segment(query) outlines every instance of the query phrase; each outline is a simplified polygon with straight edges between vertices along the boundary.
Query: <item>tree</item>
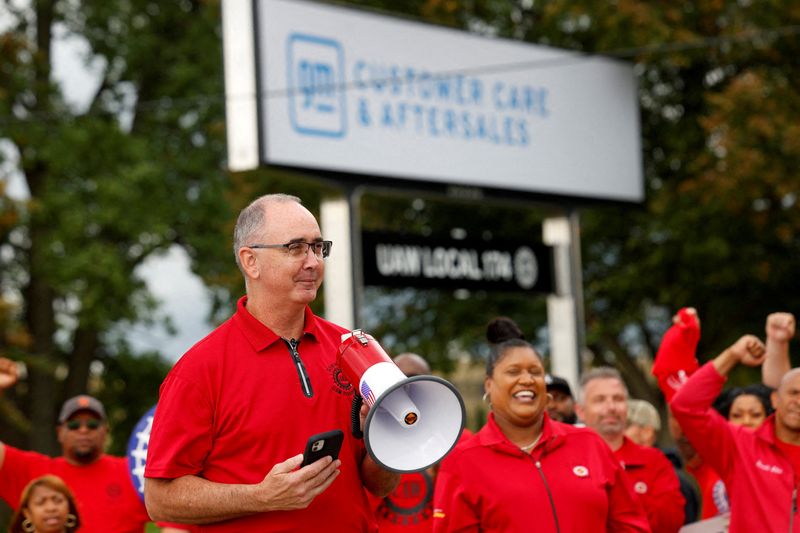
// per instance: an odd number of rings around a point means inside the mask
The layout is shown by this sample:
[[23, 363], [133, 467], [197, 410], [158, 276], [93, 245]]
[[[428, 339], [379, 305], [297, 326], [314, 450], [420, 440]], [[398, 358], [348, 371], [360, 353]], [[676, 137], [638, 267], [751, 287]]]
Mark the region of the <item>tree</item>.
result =
[[[0, 115], [3, 137], [17, 163], [30, 197], [20, 201], [2, 197], [20, 215], [0, 233], [2, 287], [19, 302], [17, 311], [27, 344], [17, 345], [14, 354], [28, 363], [29, 375], [25, 387], [17, 389], [18, 402], [30, 421], [30, 433], [11, 441], [40, 451], [55, 452], [53, 427], [60, 400], [88, 389], [92, 361], [106, 361], [116, 353], [108, 334], [122, 321], [157, 320], [156, 303], [135, 271], [144, 260], [178, 243], [193, 252], [203, 245], [203, 233], [230, 215], [222, 192], [226, 177], [221, 169], [223, 138], [219, 5], [215, 2], [80, 2], [44, 0], [20, 7], [8, 5], [9, 26], [2, 36]], [[60, 83], [53, 75], [53, 48], [56, 40], [70, 38], [82, 44], [87, 51], [85, 59], [96, 71], [95, 90], [84, 107], [66, 101]], [[0, 347], [6, 353], [11, 345], [5, 341]]]

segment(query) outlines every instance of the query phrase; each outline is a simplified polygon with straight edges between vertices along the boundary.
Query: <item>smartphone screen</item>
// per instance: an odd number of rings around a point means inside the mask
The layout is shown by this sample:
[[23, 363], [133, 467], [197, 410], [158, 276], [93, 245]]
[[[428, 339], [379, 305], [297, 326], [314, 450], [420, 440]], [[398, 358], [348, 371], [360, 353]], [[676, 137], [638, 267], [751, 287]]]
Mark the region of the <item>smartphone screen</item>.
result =
[[337, 459], [343, 440], [343, 432], [339, 429], [313, 435], [307, 441], [304, 453], [304, 458], [301, 467], [311, 464], [326, 456], [331, 456], [333, 460]]

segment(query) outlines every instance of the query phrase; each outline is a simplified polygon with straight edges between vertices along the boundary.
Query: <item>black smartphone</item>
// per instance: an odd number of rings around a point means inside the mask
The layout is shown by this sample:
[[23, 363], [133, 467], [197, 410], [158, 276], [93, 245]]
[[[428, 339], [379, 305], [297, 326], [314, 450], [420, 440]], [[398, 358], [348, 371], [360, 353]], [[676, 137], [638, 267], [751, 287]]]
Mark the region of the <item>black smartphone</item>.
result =
[[308, 440], [305, 448], [303, 461], [301, 467], [311, 464], [326, 456], [331, 456], [333, 460], [337, 459], [343, 440], [344, 435], [341, 430], [337, 429], [326, 432], [313, 435]]

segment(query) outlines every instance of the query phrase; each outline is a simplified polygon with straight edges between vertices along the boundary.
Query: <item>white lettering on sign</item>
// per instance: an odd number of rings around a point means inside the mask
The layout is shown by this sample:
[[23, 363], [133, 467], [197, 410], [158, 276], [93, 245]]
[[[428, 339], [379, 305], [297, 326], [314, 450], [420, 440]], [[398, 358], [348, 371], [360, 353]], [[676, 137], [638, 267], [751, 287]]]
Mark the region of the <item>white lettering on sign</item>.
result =
[[378, 244], [374, 247], [377, 270], [383, 277], [423, 277], [429, 279], [440, 279], [507, 282], [514, 281], [522, 288], [529, 289], [535, 285], [538, 275], [535, 256], [529, 247], [521, 247], [514, 253], [498, 250], [487, 250], [479, 252], [473, 249], [444, 246], [435, 247], [400, 244]]

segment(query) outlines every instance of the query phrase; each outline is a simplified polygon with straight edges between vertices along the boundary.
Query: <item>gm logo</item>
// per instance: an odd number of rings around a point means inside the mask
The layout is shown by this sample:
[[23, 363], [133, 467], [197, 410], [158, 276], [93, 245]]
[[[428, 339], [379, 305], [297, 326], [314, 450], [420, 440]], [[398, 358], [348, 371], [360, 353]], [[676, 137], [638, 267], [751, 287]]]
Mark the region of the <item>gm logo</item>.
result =
[[289, 111], [292, 126], [299, 134], [335, 137], [343, 137], [346, 130], [344, 63], [343, 51], [340, 44], [334, 40], [296, 33], [289, 36], [287, 50], [288, 85], [290, 90]]

